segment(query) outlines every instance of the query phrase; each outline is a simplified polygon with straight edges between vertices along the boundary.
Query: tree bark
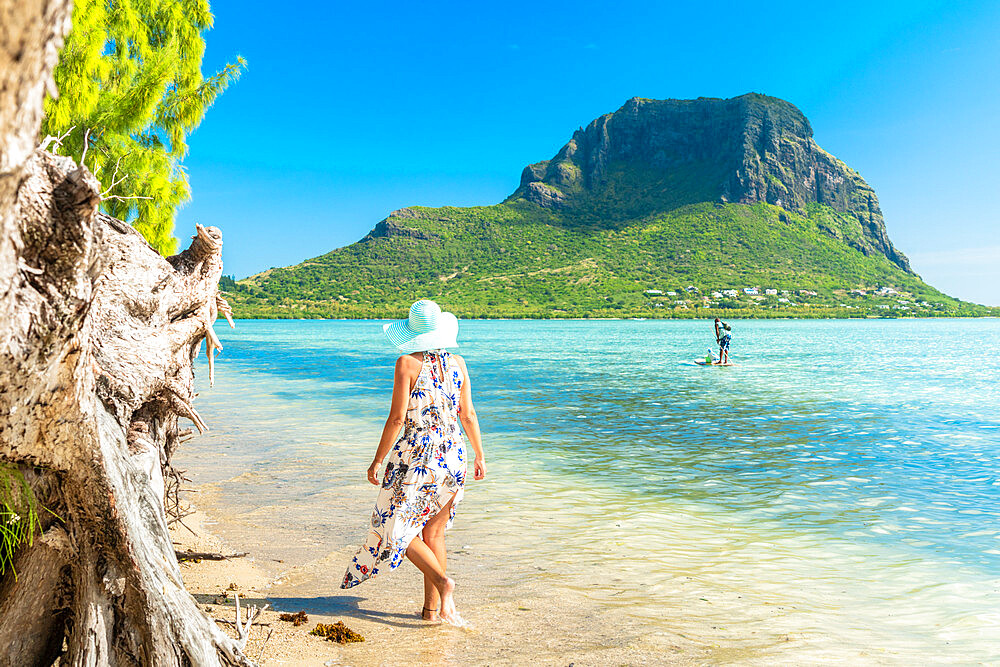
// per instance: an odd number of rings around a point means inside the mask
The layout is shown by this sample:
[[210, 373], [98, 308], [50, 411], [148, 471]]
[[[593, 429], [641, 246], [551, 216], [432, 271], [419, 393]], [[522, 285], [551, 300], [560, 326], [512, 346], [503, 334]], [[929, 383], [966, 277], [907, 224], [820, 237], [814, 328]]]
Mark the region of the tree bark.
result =
[[32, 545], [18, 554], [16, 565], [18, 576], [7, 578], [0, 587], [0, 619], [4, 620], [0, 635], [0, 665], [50, 665], [61, 653], [66, 616], [65, 583], [69, 575], [68, 569], [72, 553], [69, 536], [61, 526], [54, 526]]
[[71, 0], [0, 0], [0, 334], [3, 329], [11, 308], [10, 282], [16, 261], [13, 228], [13, 201], [21, 176], [23, 166], [34, 149], [42, 116], [45, 91], [55, 89], [52, 75], [64, 37], [69, 30]]
[[210, 353], [219, 345], [212, 328], [219, 308], [228, 308], [218, 293], [222, 240], [218, 229], [199, 227], [188, 250], [164, 260], [128, 225], [98, 212], [101, 188], [94, 176], [70, 159], [30, 148], [37, 140], [43, 95], [68, 21], [69, 3], [64, 0], [0, 0], [0, 388], [0, 458], [21, 465], [40, 501], [61, 519], [46, 518], [46, 533], [16, 555], [18, 578], [10, 571], [0, 579], [0, 665], [47, 665], [59, 657], [62, 665], [250, 665], [236, 642], [220, 631], [185, 590], [166, 523], [162, 473], [178, 443], [178, 415], [206, 427], [193, 408], [193, 360], [206, 336]]
[[[176, 665], [249, 664], [236, 643], [218, 630], [184, 589], [164, 513], [162, 472], [177, 444], [178, 414], [204, 426], [193, 406], [193, 361], [218, 314], [222, 241], [218, 229], [199, 227], [190, 247], [177, 256], [162, 259], [132, 227], [97, 212], [99, 186], [91, 174], [68, 158], [37, 151], [27, 165], [16, 203], [19, 270], [14, 279], [17, 306], [0, 355], [0, 382], [6, 389], [0, 401], [0, 453], [2, 458], [42, 469], [44, 477], [56, 479], [41, 501], [54, 504], [65, 524], [71, 558], [67, 567], [25, 563], [25, 571], [48, 583], [59, 571], [66, 575], [47, 589], [64, 588], [68, 607], [50, 615], [56, 623], [65, 618], [61, 634], [49, 627], [48, 647], [61, 646], [64, 634], [69, 647], [63, 665]], [[13, 601], [0, 607], [0, 646], [11, 644], [12, 664], [43, 664], [48, 655], [34, 643], [18, 650], [16, 619], [28, 610]], [[44, 540], [24, 556], [42, 558]]]

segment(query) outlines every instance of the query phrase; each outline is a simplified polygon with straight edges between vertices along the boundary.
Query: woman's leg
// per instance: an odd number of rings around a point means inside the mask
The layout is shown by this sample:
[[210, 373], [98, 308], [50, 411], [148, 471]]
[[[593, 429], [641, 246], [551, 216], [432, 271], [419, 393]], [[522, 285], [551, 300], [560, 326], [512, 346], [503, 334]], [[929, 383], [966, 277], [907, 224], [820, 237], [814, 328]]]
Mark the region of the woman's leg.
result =
[[[446, 571], [430, 548], [419, 536], [412, 539], [406, 550], [406, 555], [418, 568], [437, 590], [440, 597], [440, 617], [447, 622], [455, 624], [464, 624], [455, 607], [453, 593], [455, 585], [453, 580], [446, 576]], [[432, 520], [444, 514], [444, 520], [447, 521], [444, 507]], [[451, 500], [445, 507], [450, 513]]]
[[[445, 543], [445, 530], [453, 502], [453, 498], [431, 519], [426, 524], [421, 535], [423, 541], [434, 553], [442, 569], [446, 571], [447, 565], [447, 555]], [[435, 620], [437, 612], [431, 614], [428, 610], [438, 610], [440, 605], [440, 595], [432, 580], [425, 576], [424, 581], [424, 599], [422, 615], [425, 620]]]
[[440, 565], [434, 553], [418, 536], [413, 539], [405, 551], [406, 555], [414, 564], [433, 584], [439, 591], [443, 588], [448, 580], [444, 569]]

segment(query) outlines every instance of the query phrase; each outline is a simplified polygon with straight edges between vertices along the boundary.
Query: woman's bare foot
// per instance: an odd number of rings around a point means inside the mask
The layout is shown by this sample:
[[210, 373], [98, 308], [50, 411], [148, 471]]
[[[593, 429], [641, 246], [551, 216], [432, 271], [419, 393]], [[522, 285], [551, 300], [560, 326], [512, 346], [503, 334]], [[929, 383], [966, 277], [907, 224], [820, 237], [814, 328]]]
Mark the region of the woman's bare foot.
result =
[[425, 607], [422, 609], [421, 616], [422, 620], [435, 623], [439, 623], [441, 619], [438, 614], [438, 609], [430, 609]]
[[463, 627], [467, 626], [467, 622], [461, 617], [456, 608], [453, 594], [455, 587], [455, 582], [450, 578], [446, 577], [443, 585], [439, 588], [441, 599], [441, 604], [439, 616], [442, 621], [451, 625], [458, 627]]

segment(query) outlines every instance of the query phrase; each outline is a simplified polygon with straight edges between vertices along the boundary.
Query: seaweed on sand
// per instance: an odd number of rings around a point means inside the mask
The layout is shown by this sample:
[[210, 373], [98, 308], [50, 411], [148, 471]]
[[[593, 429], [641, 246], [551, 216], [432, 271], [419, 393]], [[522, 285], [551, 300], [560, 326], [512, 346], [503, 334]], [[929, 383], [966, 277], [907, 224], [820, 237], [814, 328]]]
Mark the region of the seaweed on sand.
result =
[[318, 624], [309, 634], [325, 637], [329, 641], [333, 641], [342, 644], [365, 641], [363, 636], [346, 627], [341, 620], [333, 624]]
[[279, 620], [292, 622], [294, 626], [298, 627], [308, 622], [308, 617], [304, 610], [300, 610], [299, 612], [293, 614], [291, 613], [283, 613], [279, 615]]

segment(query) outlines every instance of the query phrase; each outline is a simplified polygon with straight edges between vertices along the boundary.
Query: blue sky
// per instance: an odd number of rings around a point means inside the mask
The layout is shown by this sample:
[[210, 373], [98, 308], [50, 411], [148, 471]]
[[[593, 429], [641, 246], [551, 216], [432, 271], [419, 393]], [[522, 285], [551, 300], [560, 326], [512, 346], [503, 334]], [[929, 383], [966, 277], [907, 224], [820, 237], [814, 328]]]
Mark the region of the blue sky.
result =
[[250, 64], [242, 79], [221, 97], [192, 137], [187, 160], [194, 199], [179, 214], [177, 235], [184, 239], [195, 222], [218, 225], [224, 231], [226, 272], [241, 277], [272, 267], [296, 263], [359, 239], [390, 211], [408, 205], [495, 204], [515, 189], [524, 165], [551, 157], [579, 126], [637, 96], [656, 98], [729, 97], [753, 91], [789, 99], [811, 119], [817, 143], [858, 170], [878, 192], [891, 238], [930, 284], [962, 298], [1000, 306], [1000, 218], [992, 193], [998, 192], [1000, 141], [1000, 3], [986, 1], [678, 3], [599, 2], [495, 3], [339, 2], [305, 1], [282, 4], [215, 0], [204, 70], [209, 73], [240, 53]]

